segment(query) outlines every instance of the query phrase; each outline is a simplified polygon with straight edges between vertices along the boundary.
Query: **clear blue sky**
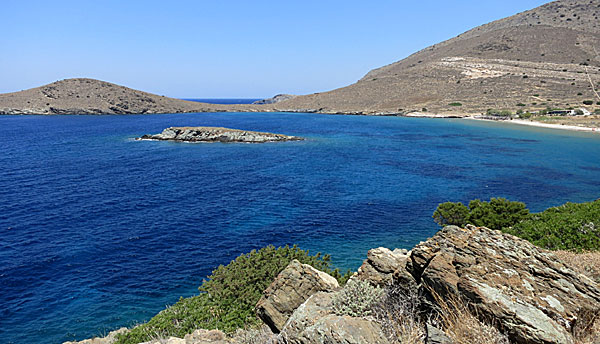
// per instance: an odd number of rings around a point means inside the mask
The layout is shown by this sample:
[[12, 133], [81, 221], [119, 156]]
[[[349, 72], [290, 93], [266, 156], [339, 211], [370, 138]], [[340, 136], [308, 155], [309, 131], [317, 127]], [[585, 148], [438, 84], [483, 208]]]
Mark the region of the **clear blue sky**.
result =
[[167, 96], [186, 98], [268, 97], [278, 93], [305, 94], [333, 89], [355, 82], [370, 70], [399, 60], [422, 48], [450, 38], [478, 25], [536, 7], [546, 2], [541, 0], [373, 1], [306, 0], [302, 1], [141, 1], [134, 0], [66, 1], [1, 0], [2, 24], [0, 31], [0, 93], [18, 91], [70, 77], [91, 77]]

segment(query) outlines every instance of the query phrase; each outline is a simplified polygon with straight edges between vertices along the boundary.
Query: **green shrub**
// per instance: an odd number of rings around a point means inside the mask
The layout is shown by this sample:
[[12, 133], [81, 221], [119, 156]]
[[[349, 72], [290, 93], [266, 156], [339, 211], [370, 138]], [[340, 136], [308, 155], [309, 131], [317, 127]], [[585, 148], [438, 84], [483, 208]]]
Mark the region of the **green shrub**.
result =
[[458, 102], [453, 102], [447, 105], [457, 107], [459, 106], [462, 106], [462, 103]]
[[487, 115], [490, 116], [509, 117], [513, 115], [513, 113], [507, 110], [489, 109], [487, 111]]
[[517, 106], [521, 107], [525, 107], [527, 105], [523, 103], [518, 103]]
[[467, 222], [469, 210], [466, 206], [459, 202], [458, 203], [452, 202], [446, 202], [439, 205], [433, 214], [434, 221], [441, 226], [451, 225], [464, 226]]
[[586, 100], [582, 102], [584, 103], [582, 104], [587, 105], [592, 105], [595, 103], [591, 100]]
[[574, 203], [567, 203], [561, 206], [550, 208], [540, 213], [530, 214], [524, 203], [509, 201], [503, 198], [493, 198], [488, 202], [474, 200], [470, 202], [468, 208], [460, 203], [447, 202], [440, 204], [434, 213], [435, 222], [441, 225], [455, 225], [462, 226], [469, 224], [501, 230], [529, 241], [540, 247], [553, 250], [588, 251], [600, 251], [600, 199], [592, 202], [578, 204]]
[[384, 294], [384, 290], [378, 287], [372, 286], [369, 282], [355, 279], [351, 279], [343, 289], [335, 294], [332, 299], [332, 306], [336, 315], [348, 315], [354, 317], [363, 317], [371, 315], [374, 306]]
[[525, 113], [518, 115], [521, 117], [519, 118], [528, 119], [532, 117], [532, 114], [529, 112], [525, 112]]
[[147, 322], [132, 329], [129, 333], [119, 336], [117, 343], [122, 344], [131, 344], [143, 342], [155, 338], [170, 336], [182, 337], [198, 328], [211, 329], [219, 329], [226, 332], [231, 333], [240, 328], [251, 328], [260, 324], [260, 320], [255, 316], [254, 309], [263, 292], [280, 272], [294, 259], [331, 274], [342, 284], [351, 276], [349, 271], [344, 275], [340, 274], [339, 269], [331, 270], [330, 255], [310, 255], [308, 251], [301, 250], [296, 246], [291, 247], [287, 246], [276, 248], [272, 246], [268, 246], [259, 250], [254, 250], [249, 253], [241, 255], [227, 265], [218, 267], [199, 288], [201, 295], [181, 299], [175, 304], [162, 311]]
[[555, 250], [564, 250], [581, 251], [600, 250], [600, 199], [593, 202], [577, 204], [575, 203], [569, 203], [556, 207], [550, 208], [541, 213], [533, 214], [530, 218], [519, 223], [507, 230], [507, 232], [525, 239], [543, 248]]
[[523, 202], [513, 202], [503, 198], [493, 198], [488, 202], [482, 201], [478, 199], [470, 201], [468, 208], [461, 203], [448, 202], [440, 204], [434, 212], [433, 217], [435, 222], [442, 226], [449, 225], [465, 226], [466, 224], [470, 224], [487, 227], [493, 229], [498, 229], [509, 228], [529, 216], [529, 211]]
[[469, 210], [468, 223], [478, 226], [484, 226], [493, 229], [499, 230], [513, 226], [529, 216], [529, 211], [524, 203], [510, 201], [504, 198], [492, 198], [489, 202], [481, 201], [477, 199], [470, 202], [469, 205]]

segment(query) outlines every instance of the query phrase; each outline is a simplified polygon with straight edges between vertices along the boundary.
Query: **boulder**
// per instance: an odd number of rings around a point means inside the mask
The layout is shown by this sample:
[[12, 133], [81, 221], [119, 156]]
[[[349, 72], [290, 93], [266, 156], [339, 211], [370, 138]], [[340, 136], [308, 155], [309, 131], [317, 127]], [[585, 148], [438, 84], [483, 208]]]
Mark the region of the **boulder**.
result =
[[463, 228], [447, 226], [427, 241], [415, 246], [405, 269], [427, 290], [434, 291], [443, 299], [454, 297], [466, 300], [480, 316], [492, 320], [514, 343], [554, 343], [565, 344], [572, 343], [570, 332], [583, 312], [600, 310], [600, 289], [593, 281], [581, 278], [573, 271], [562, 263], [553, 253], [538, 248], [526, 241], [504, 233], [486, 228], [470, 226]]
[[222, 332], [218, 330], [211, 330], [199, 329], [190, 334], [187, 334], [184, 338], [186, 344], [225, 344], [230, 343], [226, 335]]
[[334, 315], [332, 309], [332, 297], [334, 293], [320, 292], [312, 296], [295, 311], [286, 324], [279, 336], [280, 342], [288, 344], [315, 344], [326, 343], [339, 344], [379, 343], [384, 344], [388, 342], [383, 333], [379, 324], [374, 321], [362, 318]]
[[109, 334], [104, 337], [100, 338], [93, 338], [87, 339], [80, 341], [73, 341], [62, 343], [65, 344], [113, 344], [116, 340], [118, 335], [122, 333], [127, 333], [128, 329], [123, 327], [117, 330], [109, 332]]
[[367, 258], [358, 270], [357, 278], [368, 281], [374, 285], [384, 287], [382, 286], [391, 285], [394, 281], [397, 284], [405, 285], [409, 288], [416, 288], [416, 283], [413, 277], [406, 271], [406, 264], [409, 258], [409, 252], [406, 250], [396, 249], [393, 251], [383, 247], [369, 250], [367, 254]]
[[339, 284], [335, 278], [306, 264], [301, 264], [298, 260], [293, 260], [276, 278], [268, 288], [263, 293], [263, 295], [256, 306], [256, 312], [259, 318], [263, 320], [271, 329], [275, 333], [279, 333], [292, 313], [312, 295], [320, 291], [332, 291], [339, 288]]
[[197, 329], [193, 333], [185, 335], [185, 338], [171, 337], [160, 339], [154, 339], [154, 340], [142, 343], [143, 344], [230, 344], [231, 342], [224, 333], [218, 330]]

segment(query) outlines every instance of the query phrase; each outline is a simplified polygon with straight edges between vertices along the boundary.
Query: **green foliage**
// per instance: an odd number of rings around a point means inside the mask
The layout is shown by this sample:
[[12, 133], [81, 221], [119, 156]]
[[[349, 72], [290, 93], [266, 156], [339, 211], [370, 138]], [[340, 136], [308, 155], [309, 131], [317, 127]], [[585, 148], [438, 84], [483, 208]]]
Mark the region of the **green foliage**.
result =
[[512, 112], [511, 112], [507, 110], [489, 109], [487, 111], [487, 115], [490, 116], [496, 116], [505, 117], [509, 117], [513, 115]]
[[513, 202], [503, 198], [493, 198], [488, 202], [482, 201], [477, 199], [470, 202], [468, 208], [461, 203], [448, 202], [440, 204], [434, 212], [433, 217], [435, 222], [442, 226], [447, 225], [452, 225], [463, 226], [467, 224], [472, 224], [478, 226], [484, 226], [493, 229], [498, 229], [509, 228], [529, 216], [529, 211], [523, 202]]
[[594, 103], [594, 101], [590, 100], [587, 100], [583, 101], [583, 104], [586, 105], [593, 105]]
[[523, 113], [519, 115], [521, 117], [519, 118], [528, 119], [532, 117], [532, 113], [528, 112], [524, 112], [526, 113]]
[[441, 226], [451, 225], [464, 226], [467, 222], [469, 210], [466, 206], [459, 202], [458, 203], [452, 202], [446, 202], [439, 205], [433, 214], [434, 221]]
[[523, 103], [518, 103], [517, 106], [521, 107], [525, 107], [527, 105]]
[[564, 250], [581, 251], [600, 250], [600, 199], [592, 202], [579, 204], [573, 203], [569, 203], [556, 207], [550, 208], [541, 213], [533, 214], [530, 218], [519, 223], [507, 230], [507, 232], [525, 239], [540, 247], [553, 250]]
[[132, 344], [147, 341], [151, 339], [172, 336], [182, 337], [198, 328], [211, 329], [219, 329], [226, 332], [231, 333], [240, 328], [251, 328], [259, 325], [260, 321], [255, 315], [254, 308], [264, 291], [281, 271], [294, 259], [331, 274], [342, 284], [346, 282], [350, 275], [350, 271], [343, 275], [337, 269], [331, 270], [330, 255], [310, 255], [308, 251], [302, 250], [295, 246], [276, 247], [268, 246], [259, 250], [254, 250], [249, 253], [241, 255], [227, 265], [218, 267], [199, 288], [201, 295], [181, 299], [175, 304], [162, 311], [146, 323], [133, 328], [129, 333], [119, 336], [117, 344]]
[[457, 107], [459, 106], [462, 106], [462, 103], [458, 102], [453, 102], [447, 105]]
[[529, 211], [524, 203], [510, 201], [504, 198], [492, 198], [489, 202], [481, 201], [477, 199], [470, 202], [469, 205], [469, 210], [468, 223], [478, 226], [484, 226], [493, 229], [501, 230], [513, 226], [529, 216]]
[[362, 317], [369, 316], [372, 312], [372, 308], [380, 299], [384, 295], [384, 290], [378, 287], [372, 286], [369, 282], [360, 280], [352, 279], [346, 285], [343, 289], [335, 294], [332, 299], [332, 304], [334, 312], [338, 315], [348, 315], [354, 317]]
[[435, 222], [441, 225], [455, 225], [462, 226], [469, 224], [501, 230], [529, 241], [540, 247], [553, 250], [588, 251], [600, 251], [600, 199], [589, 203], [567, 203], [561, 206], [550, 208], [540, 213], [530, 214], [524, 203], [520, 202], [512, 202], [502, 198], [493, 198], [488, 202], [474, 200], [469, 203], [468, 208], [461, 203], [446, 202], [439, 205], [433, 215]]

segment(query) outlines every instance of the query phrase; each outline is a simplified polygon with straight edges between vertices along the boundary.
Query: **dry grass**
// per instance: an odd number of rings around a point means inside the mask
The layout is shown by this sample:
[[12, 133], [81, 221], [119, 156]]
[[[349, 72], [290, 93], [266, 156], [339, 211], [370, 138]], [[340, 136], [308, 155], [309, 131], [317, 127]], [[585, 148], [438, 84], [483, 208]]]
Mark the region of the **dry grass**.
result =
[[432, 292], [440, 311], [438, 317], [435, 322], [441, 325], [446, 335], [450, 338], [453, 343], [460, 344], [510, 344], [508, 338], [492, 325], [481, 322], [477, 316], [469, 309], [468, 304], [455, 297], [442, 297], [436, 293]]
[[596, 344], [600, 343], [600, 310], [591, 311], [587, 311], [581, 311], [578, 315], [578, 320], [575, 325], [573, 329], [573, 336], [575, 344]]
[[574, 271], [584, 275], [598, 283], [600, 283], [600, 252], [576, 253], [568, 251], [556, 251], [554, 252], [560, 260], [564, 262], [566, 266], [574, 270]]
[[424, 324], [419, 313], [420, 299], [420, 295], [413, 291], [407, 295], [401, 290], [390, 286], [379, 304], [375, 305], [373, 313], [377, 321], [381, 326], [384, 333], [388, 339], [393, 344], [422, 344], [425, 342], [426, 332]]

